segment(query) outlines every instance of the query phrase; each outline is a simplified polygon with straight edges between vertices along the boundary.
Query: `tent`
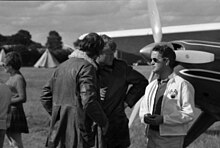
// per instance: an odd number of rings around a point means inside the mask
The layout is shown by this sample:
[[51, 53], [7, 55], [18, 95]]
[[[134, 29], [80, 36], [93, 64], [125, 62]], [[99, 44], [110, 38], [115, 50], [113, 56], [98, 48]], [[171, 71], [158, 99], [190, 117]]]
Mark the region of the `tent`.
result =
[[5, 52], [3, 48], [0, 53], [0, 62], [4, 62], [5, 54]]
[[40, 67], [48, 68], [52, 68], [57, 66], [58, 64], [59, 66], [59, 63], [55, 58], [50, 52], [47, 48], [46, 50], [40, 58], [35, 64], [34, 67], [42, 68]]

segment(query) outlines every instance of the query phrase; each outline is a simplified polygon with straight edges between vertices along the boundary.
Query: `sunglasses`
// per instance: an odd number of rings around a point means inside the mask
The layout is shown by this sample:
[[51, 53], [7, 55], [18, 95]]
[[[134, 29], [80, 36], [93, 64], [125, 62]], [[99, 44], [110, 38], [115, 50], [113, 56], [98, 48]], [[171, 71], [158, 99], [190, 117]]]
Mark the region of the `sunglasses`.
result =
[[156, 58], [151, 58], [150, 60], [151, 64], [152, 62], [156, 63], [160, 63], [160, 60]]
[[160, 63], [161, 62], [160, 59], [165, 60], [168, 58], [162, 58], [158, 59], [156, 58], [152, 58], [151, 57], [150, 62], [154, 61], [152, 62], [156, 63]]

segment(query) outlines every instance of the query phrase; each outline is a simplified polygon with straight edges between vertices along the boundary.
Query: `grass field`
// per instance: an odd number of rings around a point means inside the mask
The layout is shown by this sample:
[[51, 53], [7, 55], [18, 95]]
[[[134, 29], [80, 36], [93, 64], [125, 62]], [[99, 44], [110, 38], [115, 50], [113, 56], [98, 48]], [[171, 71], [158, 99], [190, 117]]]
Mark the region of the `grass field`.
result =
[[[22, 68], [21, 71], [26, 79], [27, 83], [27, 101], [24, 105], [24, 107], [29, 127], [30, 134], [23, 134], [23, 142], [25, 148], [43, 148], [45, 143], [46, 138], [48, 131], [47, 131], [49, 123], [48, 116], [46, 112], [43, 108], [39, 101], [42, 87], [46, 82], [48, 80], [54, 69], [50, 69], [26, 68]], [[130, 135], [132, 144], [131, 144], [130, 148], [142, 148], [146, 147], [146, 143], [144, 135], [144, 127], [140, 122], [138, 118], [136, 118], [130, 130]], [[220, 136], [217, 134], [202, 134], [199, 138], [188, 147], [190, 148], [220, 148]], [[150, 69], [145, 67], [137, 67], [135, 68], [148, 78], [150, 73]], [[4, 83], [8, 79], [8, 75], [1, 71], [0, 72], [0, 78]], [[220, 124], [218, 122], [210, 128], [220, 129]], [[7, 141], [5, 139], [4, 148], [9, 148]], [[126, 111], [129, 116], [132, 109], [127, 109]]]

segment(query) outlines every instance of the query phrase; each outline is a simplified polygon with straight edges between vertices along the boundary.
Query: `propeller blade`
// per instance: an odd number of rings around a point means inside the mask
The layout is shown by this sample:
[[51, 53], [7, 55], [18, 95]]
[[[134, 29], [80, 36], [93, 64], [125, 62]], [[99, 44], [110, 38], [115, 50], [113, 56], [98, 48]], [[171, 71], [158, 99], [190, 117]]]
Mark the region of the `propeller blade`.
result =
[[[143, 95], [139, 100], [134, 106], [131, 114], [129, 118], [129, 123], [128, 124], [129, 128], [130, 128], [138, 112], [139, 111], [141, 102], [143, 98]], [[151, 73], [148, 80], [150, 83], [152, 81], [154, 76], [154, 72], [151, 72]]]
[[154, 41], [154, 42], [159, 43], [162, 39], [162, 30], [161, 26], [159, 13], [157, 7], [155, 0], [148, 0], [148, 8], [150, 17], [150, 21], [153, 35]]
[[129, 123], [128, 124], [129, 128], [130, 128], [139, 110], [141, 101], [142, 101], [143, 97], [143, 95], [135, 105], [129, 118]]
[[[162, 30], [160, 20], [160, 18], [156, 3], [154, 0], [148, 0], [148, 8], [150, 17], [150, 21], [153, 35], [154, 41], [155, 43], [150, 44], [146, 46], [140, 50], [140, 54], [146, 59], [150, 59], [151, 53], [152, 50], [156, 43], [160, 43], [162, 39]], [[129, 128], [130, 128], [139, 110], [141, 101], [143, 97], [135, 104], [135, 105], [130, 116], [129, 121]], [[154, 73], [152, 73], [149, 78], [149, 82], [153, 79]]]
[[214, 54], [212, 53], [202, 51], [186, 50], [175, 50], [176, 56], [176, 61], [184, 63], [197, 64], [207, 63], [215, 61], [214, 60]]

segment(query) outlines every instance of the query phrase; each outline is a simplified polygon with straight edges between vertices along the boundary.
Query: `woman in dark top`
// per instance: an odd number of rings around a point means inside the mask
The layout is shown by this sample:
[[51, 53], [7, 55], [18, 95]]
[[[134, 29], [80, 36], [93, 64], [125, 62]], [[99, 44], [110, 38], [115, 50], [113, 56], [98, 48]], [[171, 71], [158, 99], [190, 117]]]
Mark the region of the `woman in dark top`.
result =
[[21, 66], [21, 59], [20, 55], [16, 52], [11, 52], [6, 55], [4, 67], [6, 72], [10, 74], [9, 78], [6, 83], [10, 88], [12, 93], [11, 104], [11, 118], [10, 125], [6, 132], [7, 137], [11, 146], [15, 148], [23, 148], [22, 139], [21, 133], [28, 133], [28, 127], [26, 117], [24, 112], [23, 105], [26, 101], [26, 83], [25, 79], [19, 70]]

